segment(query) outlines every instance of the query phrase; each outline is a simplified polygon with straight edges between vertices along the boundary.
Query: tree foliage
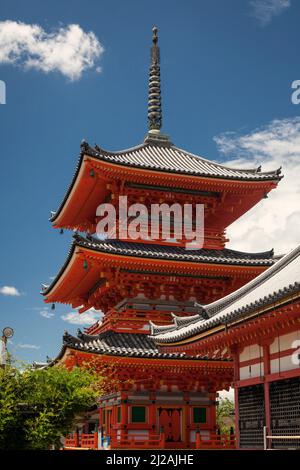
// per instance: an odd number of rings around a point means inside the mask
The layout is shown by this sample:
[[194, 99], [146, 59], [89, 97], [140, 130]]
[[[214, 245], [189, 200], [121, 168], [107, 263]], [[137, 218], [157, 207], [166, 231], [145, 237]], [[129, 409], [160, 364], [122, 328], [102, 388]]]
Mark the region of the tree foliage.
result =
[[74, 367], [71, 371], [62, 366], [37, 370], [28, 369], [21, 371], [12, 367], [0, 368], [0, 449], [48, 449], [52, 446], [59, 447], [61, 437], [71, 431], [75, 416], [95, 404], [105, 386], [106, 380], [97, 372], [83, 368]]
[[222, 435], [223, 434], [229, 434], [233, 428], [234, 426], [234, 417], [235, 409], [234, 404], [230, 399], [226, 398], [220, 400], [217, 406], [216, 413], [217, 424], [220, 429]]

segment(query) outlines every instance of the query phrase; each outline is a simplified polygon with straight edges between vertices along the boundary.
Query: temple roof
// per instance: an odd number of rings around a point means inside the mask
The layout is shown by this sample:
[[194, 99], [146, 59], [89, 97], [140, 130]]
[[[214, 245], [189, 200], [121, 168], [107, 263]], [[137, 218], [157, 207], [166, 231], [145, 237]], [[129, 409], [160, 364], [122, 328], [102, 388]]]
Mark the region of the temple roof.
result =
[[107, 331], [94, 336], [85, 334], [78, 330], [77, 337], [73, 336], [66, 332], [63, 337], [63, 353], [66, 347], [69, 347], [80, 351], [103, 355], [130, 357], [166, 359], [180, 359], [184, 360], [199, 359], [206, 359], [198, 356], [190, 356], [184, 353], [166, 353], [160, 352], [152, 339], [145, 334], [127, 333], [119, 333], [111, 331]]
[[273, 250], [259, 253], [247, 253], [229, 249], [217, 250], [204, 249], [192, 250], [187, 250], [183, 247], [145, 243], [124, 242], [119, 240], [99, 240], [90, 236], [86, 237], [76, 234], [73, 237], [73, 242], [66, 260], [63, 266], [50, 286], [42, 284], [42, 294], [45, 295], [49, 293], [52, 288], [56, 283], [68, 265], [72, 257], [76, 247], [81, 247], [101, 253], [108, 253], [114, 255], [119, 255], [129, 257], [155, 259], [182, 262], [187, 262], [209, 264], [214, 264], [248, 266], [269, 266], [273, 264], [275, 260]]
[[201, 176], [205, 177], [233, 179], [252, 181], [261, 180], [280, 180], [280, 169], [268, 172], [261, 172], [261, 168], [247, 169], [235, 169], [190, 153], [175, 146], [167, 139], [158, 140], [149, 138], [144, 143], [135, 147], [125, 150], [117, 152], [110, 152], [102, 149], [97, 146], [91, 147], [84, 141], [82, 145], [82, 149], [85, 154], [92, 156], [98, 159], [121, 165], [123, 165], [160, 171], [164, 171]]
[[202, 248], [197, 250], [188, 250], [181, 246], [163, 245], [148, 243], [143, 243], [125, 242], [118, 240], [99, 240], [93, 237], [85, 238], [79, 235], [74, 235], [75, 244], [98, 251], [108, 252], [114, 254], [121, 255], [173, 260], [178, 261], [189, 261], [210, 263], [231, 264], [264, 265], [263, 266], [274, 264], [273, 254], [274, 256], [274, 250], [265, 251], [260, 253], [246, 253], [225, 248], [222, 250], [210, 250]]
[[158, 245], [158, 244], [126, 242], [118, 240], [101, 240], [91, 237], [86, 238], [79, 235], [74, 235], [74, 244], [97, 251], [126, 256], [141, 257], [181, 261], [229, 264], [264, 265], [263, 266], [274, 264], [273, 250], [257, 253], [247, 253], [229, 249], [217, 250], [204, 249], [188, 250], [183, 247], [168, 245]]
[[197, 334], [208, 330], [219, 325], [227, 325], [245, 317], [249, 314], [273, 305], [275, 301], [290, 297], [291, 294], [300, 294], [300, 245], [298, 247], [280, 259], [275, 264], [251, 281], [236, 291], [210, 304], [201, 306], [199, 314], [192, 317], [185, 317], [183, 325], [174, 320], [172, 325], [167, 325], [162, 327], [151, 324], [152, 331], [152, 335], [158, 344], [168, 343], [172, 343], [195, 336]]
[[261, 172], [261, 167], [250, 169], [235, 169], [190, 153], [175, 146], [167, 139], [153, 139], [148, 137], [144, 143], [135, 147], [121, 151], [115, 152], [107, 151], [102, 149], [96, 145], [92, 147], [84, 140], [81, 145], [81, 152], [74, 176], [68, 189], [57, 211], [53, 212], [50, 219], [53, 223], [63, 208], [74, 186], [83, 163], [84, 158], [87, 156], [93, 157], [100, 162], [106, 162], [120, 166], [130, 167], [140, 169], [194, 176], [207, 178], [251, 182], [262, 182], [271, 181], [278, 182], [282, 177], [280, 168], [273, 171], [265, 172]]

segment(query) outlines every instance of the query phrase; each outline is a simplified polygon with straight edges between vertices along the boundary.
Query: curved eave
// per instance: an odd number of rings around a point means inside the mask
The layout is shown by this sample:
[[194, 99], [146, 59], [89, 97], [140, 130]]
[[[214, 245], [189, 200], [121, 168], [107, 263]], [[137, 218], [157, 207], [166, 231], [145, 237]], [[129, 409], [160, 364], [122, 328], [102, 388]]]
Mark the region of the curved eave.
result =
[[81, 168], [84, 155], [83, 153], [80, 153], [76, 166], [74, 174], [70, 184], [60, 204], [58, 209], [51, 216], [49, 220], [54, 224], [56, 220], [59, 215], [63, 209], [67, 201], [68, 200], [75, 185]]
[[[235, 183], [242, 184], [251, 183], [264, 187], [269, 184], [275, 186], [282, 177], [279, 170], [263, 173], [257, 171], [257, 169], [250, 170], [232, 169], [216, 162], [212, 162], [184, 151], [175, 147], [171, 147], [195, 160], [200, 159], [205, 165], [210, 166], [216, 165], [217, 167], [233, 173], [228, 175], [208, 174], [207, 172], [189, 171], [156, 167], [150, 165], [140, 164], [113, 160], [120, 156], [145, 148], [148, 145], [142, 144], [136, 147], [119, 152], [108, 152], [97, 147], [99, 150], [94, 149], [87, 144], [82, 144], [81, 152], [76, 167], [75, 172], [70, 185], [57, 211], [51, 216], [50, 220], [54, 226], [61, 226], [59, 220], [75, 194], [76, 188], [83, 177], [86, 162], [90, 160], [119, 170], [125, 169], [137, 177], [141, 177], [142, 174], [151, 179], [151, 174], [156, 178], [160, 173], [164, 179], [168, 175], [173, 186], [178, 179], [177, 185], [182, 185], [185, 180], [189, 184], [193, 182], [200, 185], [205, 184], [205, 181], [211, 182], [215, 180], [215, 187], [221, 184]], [[87, 178], [85, 184], [80, 186], [87, 192], [89, 191]], [[92, 188], [93, 182], [90, 178], [89, 184]], [[239, 171], [242, 176], [238, 176]], [[273, 188], [270, 186], [269, 191]]]
[[147, 361], [147, 364], [151, 364], [159, 366], [165, 365], [168, 366], [174, 366], [179, 365], [189, 367], [189, 368], [193, 366], [198, 368], [202, 366], [205, 370], [208, 367], [214, 369], [214, 368], [219, 369], [219, 368], [231, 370], [233, 366], [232, 360], [227, 358], [221, 359], [212, 359], [201, 357], [193, 356], [177, 353], [159, 353], [158, 355], [148, 356], [141, 356], [133, 354], [106, 352], [104, 352], [89, 350], [71, 345], [63, 344], [57, 357], [49, 363], [49, 367], [66, 362], [70, 352], [87, 357], [92, 356], [96, 356], [107, 361], [115, 361], [117, 357], [120, 366], [123, 362], [130, 362], [138, 366], [141, 364], [146, 364], [142, 361]]
[[298, 299], [300, 295], [300, 245], [279, 260], [275, 264], [248, 283], [237, 290], [214, 302], [203, 307], [210, 318], [201, 321], [197, 320], [185, 327], [179, 327], [175, 324], [165, 326], [169, 330], [165, 333], [162, 332], [157, 335], [154, 334], [153, 338], [157, 344], [164, 344], [168, 345], [177, 343], [179, 341], [194, 341], [194, 338], [207, 331], [207, 335], [216, 328], [224, 328], [224, 325], [231, 325], [238, 322], [247, 320], [249, 314], [252, 316], [259, 315], [270, 309], [275, 309], [279, 305]]
[[[152, 270], [166, 272], [175, 269], [179, 269], [183, 272], [192, 272], [200, 275], [203, 273], [223, 274], [243, 272], [253, 276], [258, 274], [273, 262], [269, 252], [262, 254], [270, 257], [267, 259], [247, 259], [243, 260], [239, 259], [218, 259], [213, 257], [203, 256], [201, 260], [187, 260], [178, 258], [172, 259], [165, 258], [159, 253], [151, 253], [151, 256], [139, 256], [136, 250], [121, 252], [113, 252], [107, 250], [107, 242], [99, 243], [97, 249], [88, 245], [92, 242], [85, 241], [84, 237], [75, 236], [68, 255], [64, 264], [50, 286], [43, 289], [41, 293], [46, 297], [46, 302], [60, 302], [70, 303], [66, 299], [71, 299], [70, 294], [72, 287], [69, 281], [67, 285], [69, 290], [64, 299], [55, 292], [60, 284], [65, 283], [68, 278], [69, 272], [71, 272], [72, 280], [75, 290], [76, 283], [80, 284], [80, 288], [82, 292], [79, 297], [90, 290], [95, 283], [95, 263], [98, 265], [102, 263], [107, 266], [112, 265], [127, 267], [138, 267], [143, 268], [148, 265]], [[92, 260], [89, 264], [88, 269], [84, 271], [82, 264], [84, 259]], [[88, 246], [84, 246], [87, 242]], [[159, 266], [157, 262], [159, 259]]]
[[[299, 285], [292, 288], [287, 288], [285, 292], [275, 292], [272, 300], [257, 302], [246, 307], [248, 308], [233, 311], [224, 318], [215, 320], [212, 318], [209, 324], [203, 324], [202, 329], [196, 321], [194, 325], [194, 330], [185, 335], [178, 329], [169, 327], [169, 331], [174, 336], [171, 338], [166, 338], [164, 333], [152, 336], [150, 336], [158, 347], [162, 347], [166, 348], [195, 343], [212, 336], [218, 335], [241, 325], [247, 322], [251, 322], [261, 316], [267, 315], [300, 299], [300, 292]], [[220, 342], [222, 342], [222, 337], [220, 337]]]
[[[188, 175], [207, 178], [243, 181], [274, 181], [278, 182], [283, 176], [281, 174], [281, 168], [267, 172], [262, 172], [256, 168], [248, 169], [232, 168], [217, 162], [209, 160], [181, 149], [173, 145], [150, 145], [144, 143], [133, 148], [115, 152], [107, 151], [98, 147], [94, 149], [87, 144], [82, 146], [85, 154], [107, 162], [115, 164], [119, 166], [129, 167], [165, 173], [184, 175]], [[169, 149], [183, 155], [195, 162], [201, 162], [208, 167], [216, 168], [216, 173], [212, 174], [207, 171], [201, 171], [194, 169], [187, 170], [178, 168], [165, 167], [136, 162], [118, 160], [116, 158], [149, 148], [158, 150]], [[223, 174], [217, 173], [218, 170], [228, 172]]]

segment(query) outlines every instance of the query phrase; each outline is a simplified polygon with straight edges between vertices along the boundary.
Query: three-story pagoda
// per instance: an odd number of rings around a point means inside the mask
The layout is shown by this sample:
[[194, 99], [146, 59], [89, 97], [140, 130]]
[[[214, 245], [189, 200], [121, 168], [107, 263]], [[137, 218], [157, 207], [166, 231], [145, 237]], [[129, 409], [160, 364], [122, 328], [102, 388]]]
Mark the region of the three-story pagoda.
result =
[[[76, 230], [69, 254], [63, 266], [49, 287], [43, 288], [44, 302], [68, 304], [79, 310], [79, 314], [91, 309], [101, 310], [105, 317], [76, 336], [65, 333], [62, 351], [56, 360], [71, 366], [95, 359], [104, 364], [113, 364], [119, 386], [100, 401], [100, 427], [118, 443], [137, 433], [149, 442], [163, 429], [167, 447], [194, 447], [198, 428], [204, 436], [216, 430], [215, 407], [216, 392], [231, 385], [233, 369], [232, 362], [224, 357], [215, 360], [183, 354], [162, 353], [149, 336], [151, 321], [162, 331], [166, 330], [171, 321], [175, 321], [178, 327], [188, 324], [201, 315], [194, 303], [208, 304], [232, 292], [258, 275], [274, 262], [272, 250], [262, 253], [245, 253], [226, 248], [226, 228], [265, 197], [275, 187], [281, 178], [280, 171], [262, 172], [260, 167], [253, 169], [236, 169], [208, 160], [177, 147], [161, 131], [162, 119], [160, 85], [160, 62], [157, 29], [153, 27], [153, 40], [149, 80], [148, 132], [142, 144], [126, 150], [113, 152], [82, 142], [80, 156], [72, 182], [59, 208], [51, 217], [54, 228]], [[128, 235], [116, 230], [117, 239], [99, 239], [95, 234], [98, 221], [97, 208], [101, 203], [111, 203], [115, 208], [118, 222], [120, 196], [126, 196], [129, 204], [143, 203], [149, 210], [152, 204], [204, 205], [204, 246], [200, 249], [186, 250], [185, 239], [165, 239], [159, 231], [156, 241], [142, 237], [132, 240]]]

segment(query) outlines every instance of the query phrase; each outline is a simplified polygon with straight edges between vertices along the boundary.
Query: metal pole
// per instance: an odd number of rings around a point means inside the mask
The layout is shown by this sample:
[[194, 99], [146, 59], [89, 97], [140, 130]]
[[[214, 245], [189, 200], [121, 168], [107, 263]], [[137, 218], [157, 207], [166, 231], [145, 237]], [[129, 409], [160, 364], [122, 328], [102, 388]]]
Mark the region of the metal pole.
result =
[[263, 438], [264, 446], [264, 450], [267, 450], [268, 449], [267, 436], [267, 428], [265, 425], [263, 428]]
[[7, 362], [7, 340], [6, 336], [3, 335], [1, 339], [1, 350], [0, 365], [4, 368]]

